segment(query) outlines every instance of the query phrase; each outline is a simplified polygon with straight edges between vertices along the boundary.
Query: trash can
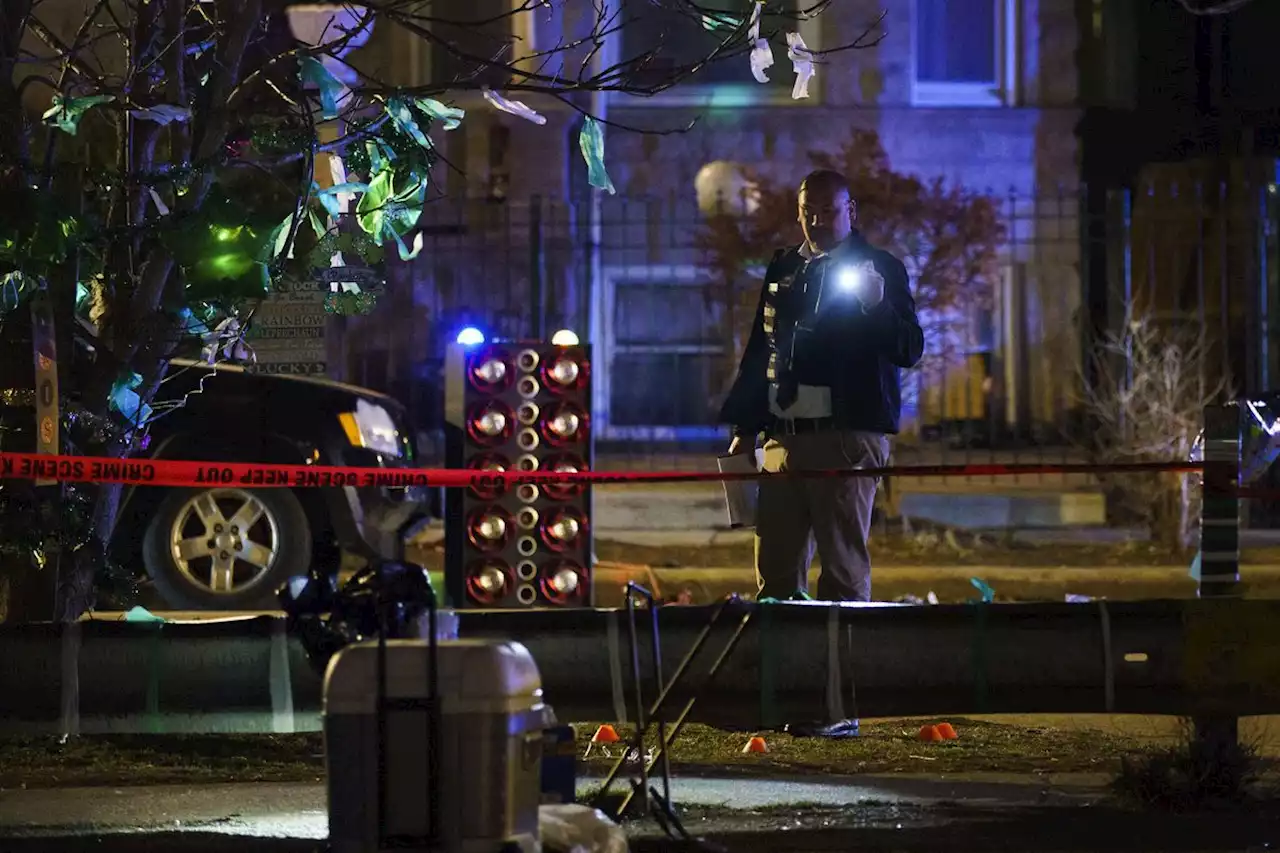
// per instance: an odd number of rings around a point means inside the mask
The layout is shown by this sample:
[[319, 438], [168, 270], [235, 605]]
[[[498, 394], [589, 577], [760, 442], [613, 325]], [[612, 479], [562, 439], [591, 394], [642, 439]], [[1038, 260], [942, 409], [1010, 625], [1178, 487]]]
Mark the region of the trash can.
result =
[[[440, 642], [438, 648], [440, 719], [439, 844], [395, 844], [399, 851], [532, 851], [537, 849], [543, 733], [550, 715], [542, 700], [540, 675], [530, 652], [519, 643], [477, 639]], [[378, 849], [379, 838], [420, 839], [428, 834], [428, 786], [429, 715], [413, 701], [427, 698], [428, 642], [417, 640], [387, 641], [386, 792], [384, 832], [379, 836], [378, 779], [378, 648], [376, 642], [349, 646], [333, 658], [325, 679], [324, 722], [330, 839], [332, 853], [369, 853]]]

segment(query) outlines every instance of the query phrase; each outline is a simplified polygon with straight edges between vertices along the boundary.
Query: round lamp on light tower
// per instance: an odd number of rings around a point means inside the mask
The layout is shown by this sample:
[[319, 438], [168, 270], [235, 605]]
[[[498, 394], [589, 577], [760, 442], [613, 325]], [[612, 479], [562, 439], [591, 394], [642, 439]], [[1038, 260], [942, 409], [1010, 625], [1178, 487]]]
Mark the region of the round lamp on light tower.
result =
[[699, 209], [704, 216], [722, 215], [735, 216], [750, 216], [755, 214], [760, 207], [759, 187], [747, 175], [740, 163], [720, 160], [704, 164], [695, 177], [695, 191]]

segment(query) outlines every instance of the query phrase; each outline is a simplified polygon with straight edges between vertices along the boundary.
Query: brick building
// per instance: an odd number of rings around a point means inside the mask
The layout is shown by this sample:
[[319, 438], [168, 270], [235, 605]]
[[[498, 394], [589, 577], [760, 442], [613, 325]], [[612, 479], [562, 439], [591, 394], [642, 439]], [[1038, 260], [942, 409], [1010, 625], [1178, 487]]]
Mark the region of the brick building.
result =
[[[1078, 352], [1079, 251], [1077, 220], [1077, 5], [1075, 0], [838, 0], [821, 15], [799, 25], [808, 46], [819, 49], [850, 43], [884, 10], [883, 40], [872, 48], [833, 54], [819, 69], [806, 100], [791, 100], [792, 66], [778, 47], [769, 86], [752, 81], [746, 58], [711, 67], [686, 85], [650, 98], [608, 94], [582, 105], [622, 125], [668, 131], [701, 116], [690, 131], [652, 136], [609, 130], [605, 157], [618, 193], [591, 205], [577, 143], [579, 115], [562, 103], [521, 96], [549, 120], [541, 127], [491, 109], [476, 95], [450, 96], [469, 112], [460, 128], [437, 139], [454, 168], [440, 168], [446, 198], [427, 209], [428, 249], [402, 276], [414, 286], [394, 289], [373, 318], [350, 322], [342, 359], [348, 379], [396, 388], [463, 316], [512, 335], [528, 331], [531, 314], [545, 314], [548, 329], [566, 325], [587, 331], [597, 346], [598, 434], [606, 438], [656, 440], [703, 438], [714, 434], [712, 406], [731, 356], [722, 337], [707, 332], [718, 320], [690, 234], [699, 221], [693, 182], [702, 166], [717, 161], [746, 164], [794, 182], [808, 169], [807, 151], [836, 149], [854, 127], [877, 130], [895, 169], [993, 191], [1006, 205], [1010, 229], [1004, 276], [993, 306], [974, 319], [974, 357], [949, 373], [919, 419], [999, 422], [1052, 422], [1066, 405]], [[478, 71], [433, 54], [430, 45], [384, 29], [361, 52], [364, 65], [403, 83], [420, 83]], [[514, 27], [525, 55], [575, 38], [595, 15], [584, 0], [505, 19], [499, 26]], [[683, 25], [669, 28], [664, 54], [674, 62], [705, 55], [712, 37]], [[632, 57], [652, 44], [653, 32], [642, 22], [614, 36], [606, 54]], [[468, 0], [465, 16], [497, 19], [515, 0]], [[644, 0], [621, 0], [628, 13], [644, 11]]]

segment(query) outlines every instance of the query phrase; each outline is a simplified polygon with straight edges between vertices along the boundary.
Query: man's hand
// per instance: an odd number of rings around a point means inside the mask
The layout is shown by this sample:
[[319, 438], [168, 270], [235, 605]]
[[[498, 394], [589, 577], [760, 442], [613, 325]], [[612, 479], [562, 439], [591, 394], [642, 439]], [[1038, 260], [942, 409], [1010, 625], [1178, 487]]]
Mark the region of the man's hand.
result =
[[864, 310], [870, 310], [876, 307], [883, 301], [885, 292], [885, 281], [883, 277], [876, 269], [872, 261], [868, 260], [861, 263], [862, 281], [858, 293], [859, 298], [863, 305]]
[[743, 440], [743, 436], [735, 435], [732, 439], [726, 455], [734, 455], [745, 454], [753, 451], [754, 447]]

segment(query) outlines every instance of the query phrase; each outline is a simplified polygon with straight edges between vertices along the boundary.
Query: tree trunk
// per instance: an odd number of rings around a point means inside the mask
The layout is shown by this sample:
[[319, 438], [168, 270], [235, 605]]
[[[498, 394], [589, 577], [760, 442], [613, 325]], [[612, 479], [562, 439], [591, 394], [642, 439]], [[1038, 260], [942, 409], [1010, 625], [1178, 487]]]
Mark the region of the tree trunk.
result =
[[1163, 474], [1156, 474], [1151, 476], [1153, 488], [1148, 493], [1152, 499], [1150, 513], [1150, 525], [1151, 535], [1154, 542], [1172, 550], [1181, 550], [1186, 547], [1185, 536], [1185, 516], [1182, 491], [1177, 475]]
[[55, 581], [51, 565], [46, 565], [44, 570], [37, 569], [21, 555], [6, 555], [0, 558], [0, 623], [22, 623], [40, 621], [54, 621]]

